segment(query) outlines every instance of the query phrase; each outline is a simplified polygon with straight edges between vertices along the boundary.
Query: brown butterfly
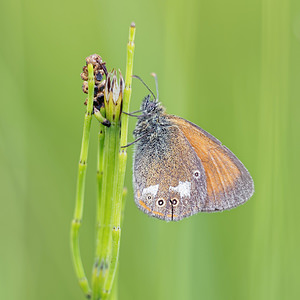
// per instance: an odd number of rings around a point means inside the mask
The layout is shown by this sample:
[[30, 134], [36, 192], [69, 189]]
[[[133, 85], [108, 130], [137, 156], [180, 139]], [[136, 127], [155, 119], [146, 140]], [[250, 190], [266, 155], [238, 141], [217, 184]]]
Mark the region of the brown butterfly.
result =
[[150, 95], [144, 98], [141, 107], [141, 114], [138, 119], [134, 132], [136, 145], [134, 157], [134, 174], [133, 179], [135, 202], [140, 209], [150, 216], [169, 221], [177, 221], [200, 212], [213, 212], [231, 209], [246, 202], [254, 193], [254, 186], [253, 181], [248, 171], [236, 156], [216, 138], [196, 125], [180, 117], [168, 114], [150, 89], [146, 86], [154, 97], [152, 101]]

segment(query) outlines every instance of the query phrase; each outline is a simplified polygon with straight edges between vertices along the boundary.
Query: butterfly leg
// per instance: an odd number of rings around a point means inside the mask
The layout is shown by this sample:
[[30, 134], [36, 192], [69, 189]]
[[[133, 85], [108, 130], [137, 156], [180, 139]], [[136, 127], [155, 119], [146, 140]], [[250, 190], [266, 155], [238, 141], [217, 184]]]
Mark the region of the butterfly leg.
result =
[[140, 111], [135, 111], [131, 113], [128, 113], [123, 111], [121, 112], [129, 116], [133, 117], [137, 117], [137, 118], [141, 115], [134, 115], [134, 113], [142, 112]]
[[122, 111], [122, 113], [123, 113], [129, 116], [135, 117], [139, 117], [141, 115], [136, 115], [134, 114], [139, 113], [143, 111], [144, 110], [135, 110], [137, 111], [130, 112], [130, 113]]
[[147, 133], [138, 138], [134, 141], [124, 146], [121, 146], [121, 148], [126, 148], [132, 145], [141, 139], [146, 135], [147, 135]]

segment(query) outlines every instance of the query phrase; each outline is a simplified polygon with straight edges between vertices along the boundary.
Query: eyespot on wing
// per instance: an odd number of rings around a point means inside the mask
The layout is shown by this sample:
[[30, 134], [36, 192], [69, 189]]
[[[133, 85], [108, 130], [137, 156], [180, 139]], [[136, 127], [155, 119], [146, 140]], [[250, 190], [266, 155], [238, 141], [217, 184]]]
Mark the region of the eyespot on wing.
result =
[[[134, 158], [134, 172], [133, 181], [135, 193], [135, 201], [138, 207], [145, 213], [151, 216], [168, 221], [177, 221], [196, 213], [199, 212], [204, 205], [207, 195], [204, 169], [197, 155], [180, 130], [172, 124], [171, 126], [164, 127], [162, 131], [151, 139], [137, 143]], [[178, 203], [174, 204], [169, 200], [177, 199]], [[149, 194], [152, 198], [148, 199]], [[164, 199], [164, 201], [159, 200]]]

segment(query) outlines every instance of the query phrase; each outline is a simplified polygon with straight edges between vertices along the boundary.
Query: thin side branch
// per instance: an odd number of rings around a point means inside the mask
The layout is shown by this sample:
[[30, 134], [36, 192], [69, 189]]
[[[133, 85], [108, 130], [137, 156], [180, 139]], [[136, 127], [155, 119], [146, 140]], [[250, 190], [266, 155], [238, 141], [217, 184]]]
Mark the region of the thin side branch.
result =
[[94, 79], [93, 65], [89, 63], [88, 68], [88, 99], [87, 108], [84, 121], [83, 133], [80, 157], [78, 172], [77, 186], [76, 197], [76, 201], [74, 215], [71, 228], [71, 245], [73, 262], [78, 280], [80, 286], [87, 298], [91, 298], [91, 291], [84, 269], [80, 253], [79, 238], [79, 230], [81, 225], [83, 212], [84, 201], [85, 185], [85, 181], [87, 165], [88, 152], [90, 132], [93, 105], [94, 89], [95, 84]]

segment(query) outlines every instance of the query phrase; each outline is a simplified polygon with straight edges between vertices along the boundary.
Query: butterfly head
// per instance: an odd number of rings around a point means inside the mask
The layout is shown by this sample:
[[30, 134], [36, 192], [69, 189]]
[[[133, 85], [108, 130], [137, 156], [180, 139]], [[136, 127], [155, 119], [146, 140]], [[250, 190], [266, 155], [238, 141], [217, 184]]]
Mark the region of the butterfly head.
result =
[[[159, 102], [158, 86], [157, 75], [154, 73], [150, 74], [155, 78], [156, 86], [156, 96], [153, 92], [148, 86], [139, 76], [133, 75], [133, 78], [137, 78], [148, 90], [150, 94], [146, 96], [143, 100], [141, 105], [142, 117], [148, 116], [149, 117], [154, 116], [163, 112], [164, 112], [164, 109]], [[151, 98], [152, 95], [152, 100]]]
[[140, 141], [140, 143], [144, 143], [146, 139], [159, 135], [165, 126], [169, 125], [169, 121], [167, 121], [164, 107], [160, 104], [159, 99], [158, 90], [157, 77], [154, 73], [153, 76], [155, 77], [156, 85], [156, 96], [152, 91], [144, 82], [139, 76], [133, 76], [138, 79], [143, 83], [150, 93], [150, 94], [145, 97], [142, 102], [141, 107], [141, 111], [143, 113], [139, 116], [134, 132], [133, 132], [136, 138], [139, 139], [142, 137], [146, 138]]
[[159, 103], [157, 99], [151, 99], [151, 95], [147, 95], [143, 100], [141, 106], [141, 108], [143, 115], [155, 115], [155, 114], [163, 112], [164, 110], [160, 103]]

